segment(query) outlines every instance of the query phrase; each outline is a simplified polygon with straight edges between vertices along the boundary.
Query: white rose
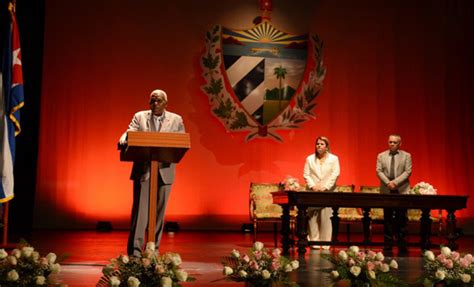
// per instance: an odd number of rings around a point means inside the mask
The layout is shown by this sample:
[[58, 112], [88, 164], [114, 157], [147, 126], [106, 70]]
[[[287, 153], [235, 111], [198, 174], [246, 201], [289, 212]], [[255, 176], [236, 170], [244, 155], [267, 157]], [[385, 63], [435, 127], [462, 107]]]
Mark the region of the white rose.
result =
[[471, 275], [467, 274], [461, 274], [460, 276], [463, 283], [469, 283], [471, 280]]
[[378, 251], [375, 257], [375, 259], [379, 261], [383, 261], [385, 257], [384, 257], [383, 253], [379, 252]]
[[8, 254], [4, 249], [0, 249], [0, 259], [3, 259], [7, 257], [8, 255]]
[[19, 275], [16, 270], [11, 270], [11, 271], [7, 273], [7, 280], [10, 281], [17, 281], [19, 279]]
[[361, 270], [361, 267], [357, 266], [353, 266], [350, 268], [350, 272], [356, 277], [360, 274]]
[[13, 249], [11, 253], [11, 255], [15, 256], [16, 258], [20, 258], [21, 256], [21, 251], [18, 249]]
[[451, 254], [451, 249], [448, 247], [442, 247], [441, 249], [441, 253], [445, 256], [447, 257], [448, 256]]
[[147, 242], [145, 250], [146, 248], [146, 250], [155, 251], [156, 247], [155, 243], [153, 242]]
[[127, 286], [130, 287], [138, 287], [140, 285], [140, 281], [135, 277], [134, 276], [130, 276], [127, 281]]
[[169, 277], [162, 277], [160, 281], [161, 286], [164, 287], [172, 287], [172, 279]]
[[31, 256], [34, 262], [38, 262], [40, 257], [40, 255], [37, 251], [33, 251]]
[[345, 262], [348, 258], [348, 257], [347, 253], [343, 250], [341, 250], [338, 254], [339, 258], [343, 261]]
[[352, 246], [349, 248], [352, 252], [357, 253], [358, 253], [360, 249], [359, 248], [358, 246]]
[[126, 264], [129, 262], [129, 257], [126, 255], [121, 255], [120, 258], [123, 263]]
[[35, 281], [36, 285], [44, 285], [46, 282], [46, 278], [43, 276], [37, 276]]
[[376, 274], [373, 270], [369, 270], [371, 271], [368, 271], [368, 274], [371, 279], [376, 279]]
[[154, 257], [155, 257], [155, 251], [150, 249], [146, 249], [143, 253], [143, 257], [145, 258], [149, 258], [150, 259]]
[[114, 266], [113, 264], [109, 264], [105, 266], [104, 266], [102, 270], [103, 274], [106, 275], [111, 275], [111, 274], [114, 270]]
[[110, 286], [113, 287], [119, 287], [121, 282], [120, 281], [118, 277], [114, 276], [113, 276], [111, 277], [110, 278]]
[[9, 264], [14, 266], [17, 265], [17, 257], [16, 257], [12, 255], [7, 257], [7, 261]]
[[21, 251], [23, 256], [26, 258], [29, 258], [32, 254], [34, 250], [34, 248], [32, 247], [23, 247]]
[[52, 265], [51, 268], [51, 272], [54, 273], [59, 273], [61, 269], [60, 266], [60, 264], [58, 263], [56, 263]]
[[389, 265], [385, 263], [384, 263], [380, 266], [380, 270], [383, 272], [388, 272], [390, 269]]
[[299, 261], [295, 260], [294, 260], [290, 262], [292, 268], [294, 269], [298, 269], [299, 267]]
[[286, 264], [284, 267], [284, 272], [289, 272], [293, 271], [293, 269], [291, 265], [292, 264]]
[[264, 245], [262, 242], [256, 241], [254, 244], [254, 249], [258, 251], [262, 250]]
[[238, 250], [233, 249], [231, 253], [232, 257], [236, 258], [240, 258], [240, 254]]
[[270, 273], [269, 271], [265, 269], [265, 270], [262, 271], [262, 275], [263, 279], [269, 279], [271, 274]]
[[394, 269], [398, 269], [398, 264], [395, 260], [391, 260], [390, 265], [389, 266]]
[[434, 261], [435, 260], [435, 256], [433, 252], [429, 250], [427, 250], [427, 252], [426, 250], [424, 254], [425, 258], [426, 258], [430, 261]]
[[54, 253], [51, 253], [47, 254], [46, 258], [48, 259], [48, 263], [50, 264], [54, 264], [57, 258], [56, 254]]
[[175, 273], [177, 279], [182, 282], [186, 282], [188, 276], [187, 272], [186, 272], [183, 270], [176, 270]]
[[444, 271], [440, 270], [437, 270], [435, 274], [435, 277], [438, 279], [442, 280], [444, 279], [446, 275]]
[[241, 269], [238, 273], [239, 276], [243, 278], [246, 278], [248, 274], [247, 273], [246, 271], [242, 270]]
[[171, 261], [174, 267], [179, 266], [182, 262], [182, 260], [179, 254], [173, 254], [172, 258], [171, 256]]
[[231, 267], [227, 266], [225, 266], [223, 270], [223, 274], [226, 276], [233, 274], [233, 269]]
[[339, 275], [338, 271], [334, 270], [332, 271], [330, 272], [332, 273], [330, 273], [333, 278], [335, 279], [339, 277]]

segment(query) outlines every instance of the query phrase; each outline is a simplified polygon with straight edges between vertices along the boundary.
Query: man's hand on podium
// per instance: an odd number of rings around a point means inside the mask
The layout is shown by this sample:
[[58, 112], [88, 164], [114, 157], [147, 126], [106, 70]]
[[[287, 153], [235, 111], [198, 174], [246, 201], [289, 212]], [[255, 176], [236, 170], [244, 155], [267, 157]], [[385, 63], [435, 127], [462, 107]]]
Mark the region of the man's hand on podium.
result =
[[118, 145], [119, 148], [122, 147], [127, 144], [127, 133], [124, 133], [119, 140]]

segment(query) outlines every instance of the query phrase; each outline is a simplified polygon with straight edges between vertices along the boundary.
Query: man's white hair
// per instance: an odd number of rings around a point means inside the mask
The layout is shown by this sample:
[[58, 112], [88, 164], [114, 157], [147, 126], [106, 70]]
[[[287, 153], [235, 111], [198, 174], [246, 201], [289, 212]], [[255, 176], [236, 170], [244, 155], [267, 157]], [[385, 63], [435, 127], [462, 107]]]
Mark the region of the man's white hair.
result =
[[153, 91], [152, 91], [150, 95], [150, 99], [153, 95], [160, 96], [162, 96], [167, 103], [167, 96], [166, 92], [162, 91], [164, 90], [157, 89]]

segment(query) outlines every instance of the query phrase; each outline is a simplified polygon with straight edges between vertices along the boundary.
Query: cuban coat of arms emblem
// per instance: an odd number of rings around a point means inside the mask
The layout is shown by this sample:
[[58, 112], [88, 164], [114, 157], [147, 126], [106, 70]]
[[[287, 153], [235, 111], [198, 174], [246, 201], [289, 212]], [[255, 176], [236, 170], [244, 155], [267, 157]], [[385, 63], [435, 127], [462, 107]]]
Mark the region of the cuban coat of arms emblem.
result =
[[315, 100], [321, 90], [323, 81], [326, 71], [322, 64], [322, 42], [318, 36], [306, 34], [297, 35], [284, 32], [274, 27], [267, 17], [250, 29], [241, 30], [231, 29], [220, 26], [216, 26], [206, 34], [206, 50], [201, 58], [201, 65], [206, 83], [201, 89], [208, 95], [212, 113], [222, 122], [229, 131], [242, 131], [247, 132], [246, 141], [258, 138], [270, 137], [278, 141], [283, 141], [277, 130], [297, 128], [303, 123], [315, 117], [313, 110], [316, 105]]

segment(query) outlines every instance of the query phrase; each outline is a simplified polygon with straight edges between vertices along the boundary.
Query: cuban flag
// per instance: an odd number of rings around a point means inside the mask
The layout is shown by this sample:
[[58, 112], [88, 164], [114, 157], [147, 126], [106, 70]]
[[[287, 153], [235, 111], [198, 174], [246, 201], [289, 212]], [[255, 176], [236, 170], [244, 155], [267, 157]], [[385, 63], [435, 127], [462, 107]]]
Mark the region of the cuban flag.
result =
[[6, 202], [10, 200], [14, 197], [14, 186], [13, 167], [15, 159], [15, 136], [19, 134], [21, 130], [20, 123], [20, 110], [24, 104], [23, 82], [20, 43], [17, 21], [16, 22], [15, 0], [9, 6], [10, 20], [6, 35], [2, 58], [2, 67], [0, 88], [1, 92], [0, 109], [0, 173], [1, 177], [0, 192], [0, 203]]

